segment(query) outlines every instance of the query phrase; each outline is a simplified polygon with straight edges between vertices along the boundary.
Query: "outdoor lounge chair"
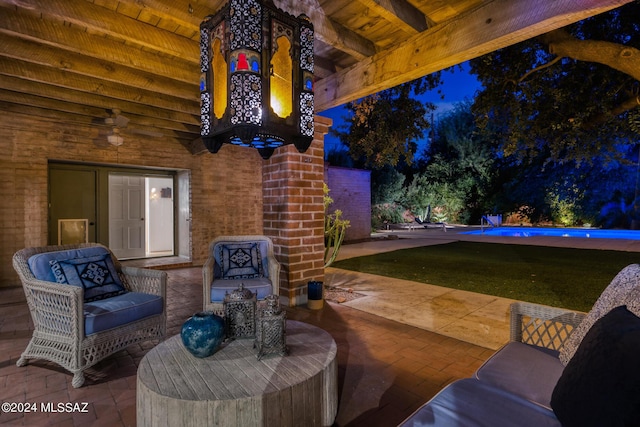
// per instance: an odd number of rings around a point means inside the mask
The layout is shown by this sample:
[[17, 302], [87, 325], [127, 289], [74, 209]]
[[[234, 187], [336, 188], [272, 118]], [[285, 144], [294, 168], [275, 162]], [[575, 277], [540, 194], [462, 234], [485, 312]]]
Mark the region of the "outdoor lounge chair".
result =
[[258, 301], [271, 294], [279, 296], [279, 285], [280, 265], [275, 256], [271, 239], [265, 236], [257, 235], [246, 235], [244, 236], [222, 236], [215, 239], [209, 244], [209, 255], [203, 267], [203, 310], [222, 315], [224, 311], [224, 299], [226, 294], [234, 291], [242, 284], [244, 288], [256, 294]]
[[425, 228], [427, 229], [434, 228], [442, 228], [445, 232], [446, 230], [446, 223], [444, 222], [431, 222], [430, 218], [431, 210], [431, 206], [429, 205], [427, 209], [427, 213], [425, 216], [425, 220], [421, 220], [420, 218], [416, 217], [414, 218], [417, 223], [421, 225]]
[[166, 272], [122, 266], [108, 248], [99, 244], [89, 243], [84, 244], [25, 248], [14, 254], [13, 265], [21, 280], [34, 326], [32, 337], [27, 347], [17, 362], [17, 366], [24, 366], [29, 359], [43, 359], [57, 364], [73, 373], [72, 385], [76, 388], [81, 387], [84, 382], [84, 371], [109, 356], [135, 343], [153, 339], [163, 339], [166, 327]]

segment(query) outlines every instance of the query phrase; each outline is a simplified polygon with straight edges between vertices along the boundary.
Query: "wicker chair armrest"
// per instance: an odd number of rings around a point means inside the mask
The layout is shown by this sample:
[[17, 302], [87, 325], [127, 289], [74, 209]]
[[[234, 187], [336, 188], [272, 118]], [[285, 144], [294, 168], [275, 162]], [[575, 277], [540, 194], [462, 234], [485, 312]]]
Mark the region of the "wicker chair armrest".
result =
[[84, 336], [83, 323], [78, 321], [83, 315], [83, 307], [84, 291], [82, 287], [34, 279], [23, 280], [23, 288], [35, 328], [40, 333], [64, 336], [77, 340]]
[[122, 266], [121, 271], [124, 277], [126, 283], [131, 291], [163, 296], [161, 297], [166, 298], [167, 273], [161, 270], [155, 270], [129, 266]]
[[273, 290], [273, 294], [279, 296], [279, 292], [280, 272], [281, 268], [280, 264], [276, 259], [274, 254], [270, 254], [269, 259], [269, 267], [268, 265], [269, 273], [269, 278], [272, 284]]
[[203, 266], [203, 283], [206, 287], [206, 285], [210, 285], [213, 281], [215, 260], [213, 256], [209, 256], [205, 262]]
[[210, 300], [211, 284], [213, 281], [215, 260], [213, 256], [209, 256], [205, 262], [202, 269], [203, 277], [203, 309], [206, 309], [207, 305]]
[[580, 323], [586, 314], [584, 313], [560, 308], [525, 302], [516, 302], [511, 304], [510, 317], [510, 337], [511, 341], [515, 341], [556, 350], [560, 349], [571, 333]]

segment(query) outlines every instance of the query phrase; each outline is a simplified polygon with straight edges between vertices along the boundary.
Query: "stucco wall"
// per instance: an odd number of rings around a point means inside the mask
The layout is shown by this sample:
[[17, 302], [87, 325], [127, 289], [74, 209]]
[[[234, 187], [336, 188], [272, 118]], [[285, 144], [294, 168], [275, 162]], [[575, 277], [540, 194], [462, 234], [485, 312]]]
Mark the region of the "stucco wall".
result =
[[371, 233], [371, 201], [370, 190], [371, 186], [370, 171], [330, 166], [327, 166], [325, 171], [327, 184], [330, 190], [329, 196], [335, 201], [329, 208], [329, 213], [339, 209], [343, 211], [343, 218], [350, 220], [350, 227], [346, 230], [345, 241], [351, 241], [369, 238]]

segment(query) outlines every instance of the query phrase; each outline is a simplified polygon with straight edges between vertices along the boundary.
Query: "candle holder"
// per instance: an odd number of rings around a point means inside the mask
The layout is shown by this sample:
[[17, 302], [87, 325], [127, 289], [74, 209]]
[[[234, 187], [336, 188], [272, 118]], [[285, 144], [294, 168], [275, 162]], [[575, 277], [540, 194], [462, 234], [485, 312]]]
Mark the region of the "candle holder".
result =
[[288, 352], [286, 345], [286, 313], [280, 306], [278, 296], [274, 295], [270, 295], [265, 298], [265, 305], [259, 311], [256, 323], [256, 336], [254, 346], [257, 350], [257, 359], [261, 360], [264, 356], [271, 355], [285, 356]]
[[254, 338], [256, 325], [256, 295], [248, 289], [245, 289], [242, 283], [239, 288], [231, 292], [225, 294], [224, 304], [224, 314], [227, 336], [228, 339], [244, 338]]

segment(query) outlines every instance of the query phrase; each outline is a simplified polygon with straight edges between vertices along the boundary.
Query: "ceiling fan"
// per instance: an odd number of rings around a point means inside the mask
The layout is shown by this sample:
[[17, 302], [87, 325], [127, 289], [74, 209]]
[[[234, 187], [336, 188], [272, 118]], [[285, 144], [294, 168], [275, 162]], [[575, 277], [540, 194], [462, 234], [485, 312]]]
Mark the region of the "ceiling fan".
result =
[[138, 126], [132, 128], [128, 126], [130, 119], [122, 115], [120, 109], [115, 108], [108, 110], [110, 116], [103, 119], [104, 124], [111, 127], [111, 130], [108, 136], [108, 140], [110, 144], [118, 146], [123, 144], [123, 139], [120, 133], [120, 129], [127, 129], [127, 133], [138, 134], [147, 137], [159, 138], [164, 137], [163, 133], [148, 126], [136, 127]]
[[104, 123], [112, 127], [111, 132], [107, 135], [107, 139], [110, 144], [116, 146], [122, 145], [124, 141], [122, 136], [120, 134], [120, 128], [126, 128], [129, 122], [129, 119], [121, 115], [121, 110], [113, 108], [115, 109], [111, 109], [111, 116], [104, 119]]

